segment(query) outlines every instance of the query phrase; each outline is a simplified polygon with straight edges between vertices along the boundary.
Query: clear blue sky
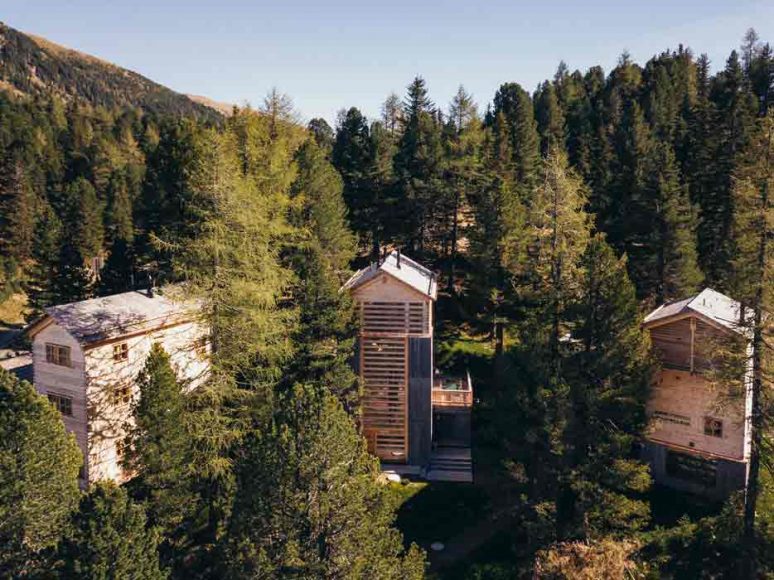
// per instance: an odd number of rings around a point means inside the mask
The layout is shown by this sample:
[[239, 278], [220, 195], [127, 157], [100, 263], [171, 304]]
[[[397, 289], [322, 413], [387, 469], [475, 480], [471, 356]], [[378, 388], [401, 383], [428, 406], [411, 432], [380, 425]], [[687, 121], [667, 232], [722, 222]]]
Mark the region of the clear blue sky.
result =
[[516, 81], [532, 92], [539, 81], [552, 76], [560, 59], [576, 70], [599, 64], [609, 71], [624, 48], [641, 64], [655, 53], [682, 43], [709, 56], [717, 69], [752, 25], [763, 39], [774, 43], [774, 2], [755, 0], [593, 0], [575, 1], [387, 0], [379, 3], [368, 0], [207, 0], [1, 0], [0, 19], [11, 26], [116, 63], [181, 92], [201, 94], [220, 101], [258, 104], [273, 85], [291, 95], [303, 118], [322, 116], [332, 122], [338, 109], [354, 105], [370, 116], [378, 115], [380, 104], [391, 90], [403, 95], [405, 87], [417, 73], [426, 77], [434, 101], [445, 106], [461, 82], [484, 108], [502, 82]]

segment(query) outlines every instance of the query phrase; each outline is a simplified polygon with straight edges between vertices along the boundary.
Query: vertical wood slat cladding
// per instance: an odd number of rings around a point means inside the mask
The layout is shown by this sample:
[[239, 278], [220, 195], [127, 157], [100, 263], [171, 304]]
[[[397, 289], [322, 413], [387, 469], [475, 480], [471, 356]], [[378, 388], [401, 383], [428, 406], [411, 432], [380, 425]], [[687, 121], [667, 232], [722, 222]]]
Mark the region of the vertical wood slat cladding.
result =
[[665, 367], [683, 370], [691, 370], [691, 319], [683, 319], [670, 323], [655, 327], [650, 330], [653, 345]]
[[392, 461], [406, 461], [408, 453], [407, 430], [408, 393], [407, 376], [407, 337], [376, 337], [362, 336], [360, 353], [361, 373], [364, 383], [364, 391], [362, 403], [363, 413], [363, 430], [371, 451], [381, 459]]

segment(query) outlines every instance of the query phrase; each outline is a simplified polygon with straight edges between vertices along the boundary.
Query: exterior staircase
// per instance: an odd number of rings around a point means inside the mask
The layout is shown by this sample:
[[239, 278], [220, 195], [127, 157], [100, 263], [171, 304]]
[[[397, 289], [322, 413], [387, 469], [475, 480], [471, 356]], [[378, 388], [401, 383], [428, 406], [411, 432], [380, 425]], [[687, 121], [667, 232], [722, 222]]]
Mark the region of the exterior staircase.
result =
[[472, 466], [471, 451], [469, 447], [438, 446], [431, 454], [430, 463], [426, 475], [427, 481], [439, 481], [462, 482], [473, 483], [473, 471]]

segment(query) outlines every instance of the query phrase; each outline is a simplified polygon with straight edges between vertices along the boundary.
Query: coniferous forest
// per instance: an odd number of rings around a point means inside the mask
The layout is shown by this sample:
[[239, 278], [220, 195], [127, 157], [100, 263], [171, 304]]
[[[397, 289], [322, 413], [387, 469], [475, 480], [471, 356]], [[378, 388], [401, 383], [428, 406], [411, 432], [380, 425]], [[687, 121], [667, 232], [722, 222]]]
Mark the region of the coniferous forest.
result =
[[[289, 97], [273, 90], [259, 106], [235, 108], [230, 116], [94, 100], [51, 90], [0, 91], [0, 305], [24, 299], [27, 323], [39, 317], [44, 307], [156, 285], [181, 283], [201, 302], [213, 339], [212, 374], [205, 385], [188, 394], [176, 378], [167, 352], [155, 347], [141, 375], [124, 462], [136, 477], [121, 487], [105, 483], [79, 492], [80, 452], [54, 409], [28, 384], [0, 370], [0, 577], [91, 578], [422, 578], [762, 578], [774, 573], [774, 456], [772, 448], [772, 340], [774, 133], [774, 50], [751, 30], [723, 64], [680, 46], [639, 64], [623, 53], [614, 69], [570, 70], [564, 63], [536, 89], [508, 81], [479, 103], [461, 86], [449, 104], [438, 103], [422, 76], [412, 79], [402, 95], [387, 95], [378, 119], [344, 103], [333, 128], [323, 119], [301, 122]], [[358, 429], [360, 384], [350, 365], [358, 326], [352, 303], [339, 289], [353, 271], [389, 249], [398, 249], [438, 273], [437, 356], [446, 366], [470, 369], [475, 381], [474, 452], [478, 480], [472, 511], [464, 503], [435, 505], [435, 511], [468, 517], [471, 529], [490, 516], [497, 533], [447, 567], [428, 567], [427, 542], [415, 523], [423, 492], [403, 503], [406, 488], [384, 483]], [[708, 286], [734, 297], [749, 309], [754, 405], [749, 487], [720, 504], [707, 504], [655, 487], [637, 451], [647, 426], [645, 406], [657, 362], [641, 322], [648, 310]], [[81, 70], [67, 76], [77, 85], [89, 76]], [[445, 490], [455, 502], [469, 493]]]

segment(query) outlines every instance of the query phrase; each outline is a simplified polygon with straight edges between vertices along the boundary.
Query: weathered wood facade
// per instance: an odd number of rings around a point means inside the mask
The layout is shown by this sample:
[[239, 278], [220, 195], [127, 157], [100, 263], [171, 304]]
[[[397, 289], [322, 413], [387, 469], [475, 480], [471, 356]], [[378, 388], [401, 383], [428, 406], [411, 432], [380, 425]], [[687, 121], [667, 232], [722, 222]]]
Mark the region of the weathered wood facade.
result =
[[84, 455], [82, 482], [86, 484], [105, 479], [123, 482], [128, 476], [121, 467], [122, 446], [127, 424], [131, 424], [131, 403], [138, 394], [135, 382], [154, 343], [160, 343], [169, 354], [177, 376], [191, 388], [195, 388], [205, 379], [209, 368], [208, 330], [197, 319], [189, 304], [174, 301], [164, 296], [137, 291], [49, 308], [44, 318], [30, 328], [29, 334], [33, 339], [33, 380], [37, 390], [48, 397], [61, 411], [66, 428], [73, 433]]
[[694, 297], [662, 306], [645, 319], [644, 326], [649, 330], [653, 346], [661, 361], [662, 368], [655, 378], [647, 409], [650, 420], [645, 452], [657, 482], [707, 496], [721, 497], [745, 485], [750, 442], [749, 423], [749, 399], [743, 395], [732, 396], [725, 386], [712, 384], [707, 375], [713, 364], [713, 354], [720, 347], [745, 335], [739, 324], [739, 304], [727, 297], [708, 289]]
[[362, 429], [370, 450], [384, 462], [423, 465], [429, 461], [432, 442], [433, 311], [432, 306], [436, 296], [436, 283], [433, 273], [399, 253], [392, 253], [382, 262], [360, 271], [346, 284], [356, 302], [360, 320], [357, 368], [363, 387], [362, 412]]

